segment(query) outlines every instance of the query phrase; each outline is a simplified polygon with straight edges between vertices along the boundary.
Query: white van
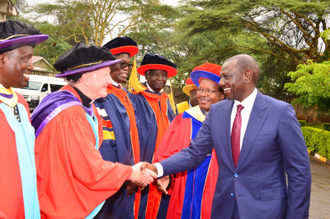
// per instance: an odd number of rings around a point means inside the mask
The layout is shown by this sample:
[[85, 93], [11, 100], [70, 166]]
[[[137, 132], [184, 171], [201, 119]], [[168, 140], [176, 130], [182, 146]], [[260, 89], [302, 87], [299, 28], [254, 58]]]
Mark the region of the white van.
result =
[[68, 83], [64, 80], [65, 79], [52, 77], [35, 75], [30, 75], [30, 78], [28, 86], [23, 88], [14, 88], [14, 90], [23, 96], [28, 103], [30, 108], [30, 111], [33, 111], [38, 105], [42, 99], [50, 93], [58, 90], [65, 85]]

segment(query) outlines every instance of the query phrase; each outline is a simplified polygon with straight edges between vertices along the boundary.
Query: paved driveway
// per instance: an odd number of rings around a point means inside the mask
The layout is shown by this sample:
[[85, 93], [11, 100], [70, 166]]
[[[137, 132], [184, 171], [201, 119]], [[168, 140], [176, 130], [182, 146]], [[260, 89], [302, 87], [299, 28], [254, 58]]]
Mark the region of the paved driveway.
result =
[[322, 163], [312, 156], [310, 154], [310, 161], [312, 176], [311, 199], [309, 215], [310, 213], [310, 219], [330, 219], [330, 165]]

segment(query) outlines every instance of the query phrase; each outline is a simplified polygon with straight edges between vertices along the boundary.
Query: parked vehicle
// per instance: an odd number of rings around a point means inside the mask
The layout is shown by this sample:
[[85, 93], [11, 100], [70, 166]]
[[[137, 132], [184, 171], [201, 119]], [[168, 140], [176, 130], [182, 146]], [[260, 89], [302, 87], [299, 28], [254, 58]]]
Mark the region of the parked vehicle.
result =
[[52, 92], [59, 90], [62, 86], [67, 85], [67, 83], [64, 79], [52, 77], [35, 75], [30, 75], [30, 78], [28, 86], [23, 88], [14, 88], [14, 90], [23, 96], [28, 103], [30, 108], [31, 113], [34, 109], [35, 109], [45, 96]]

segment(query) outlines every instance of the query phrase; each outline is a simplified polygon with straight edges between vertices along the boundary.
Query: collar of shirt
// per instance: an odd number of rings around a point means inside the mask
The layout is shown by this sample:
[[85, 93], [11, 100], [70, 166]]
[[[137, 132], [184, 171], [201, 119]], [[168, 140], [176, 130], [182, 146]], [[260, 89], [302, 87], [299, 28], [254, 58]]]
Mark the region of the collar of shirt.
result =
[[123, 87], [121, 85], [121, 84], [118, 83], [114, 81], [113, 80], [112, 85], [118, 88], [119, 84], [120, 86], [119, 88]]
[[190, 105], [190, 100], [188, 100], [189, 107], [192, 108], [191, 103]]
[[[150, 87], [146, 81], [146, 85], [149, 91], [151, 91], [155, 93], [158, 93], [156, 92], [150, 88]], [[165, 90], [163, 88], [159, 93], [161, 93]]]
[[241, 102], [234, 100], [234, 103], [232, 108], [231, 119], [231, 129], [229, 130], [232, 130], [233, 123], [236, 115], [237, 109], [237, 105], [241, 104], [242, 105], [244, 106], [243, 110], [241, 111], [242, 123], [241, 128], [240, 143], [240, 147], [242, 147], [242, 145], [245, 133], [248, 123], [251, 112], [258, 92], [257, 88], [255, 88], [253, 92], [246, 98]]

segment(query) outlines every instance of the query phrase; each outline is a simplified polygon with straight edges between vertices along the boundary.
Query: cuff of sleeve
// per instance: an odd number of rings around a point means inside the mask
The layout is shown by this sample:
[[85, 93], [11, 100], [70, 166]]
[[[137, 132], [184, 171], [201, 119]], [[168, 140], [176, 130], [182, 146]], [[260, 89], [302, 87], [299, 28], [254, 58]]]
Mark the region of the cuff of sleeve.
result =
[[163, 166], [159, 163], [155, 163], [154, 165], [156, 166], [158, 175], [157, 176], [158, 178], [163, 176], [164, 172], [163, 170]]

